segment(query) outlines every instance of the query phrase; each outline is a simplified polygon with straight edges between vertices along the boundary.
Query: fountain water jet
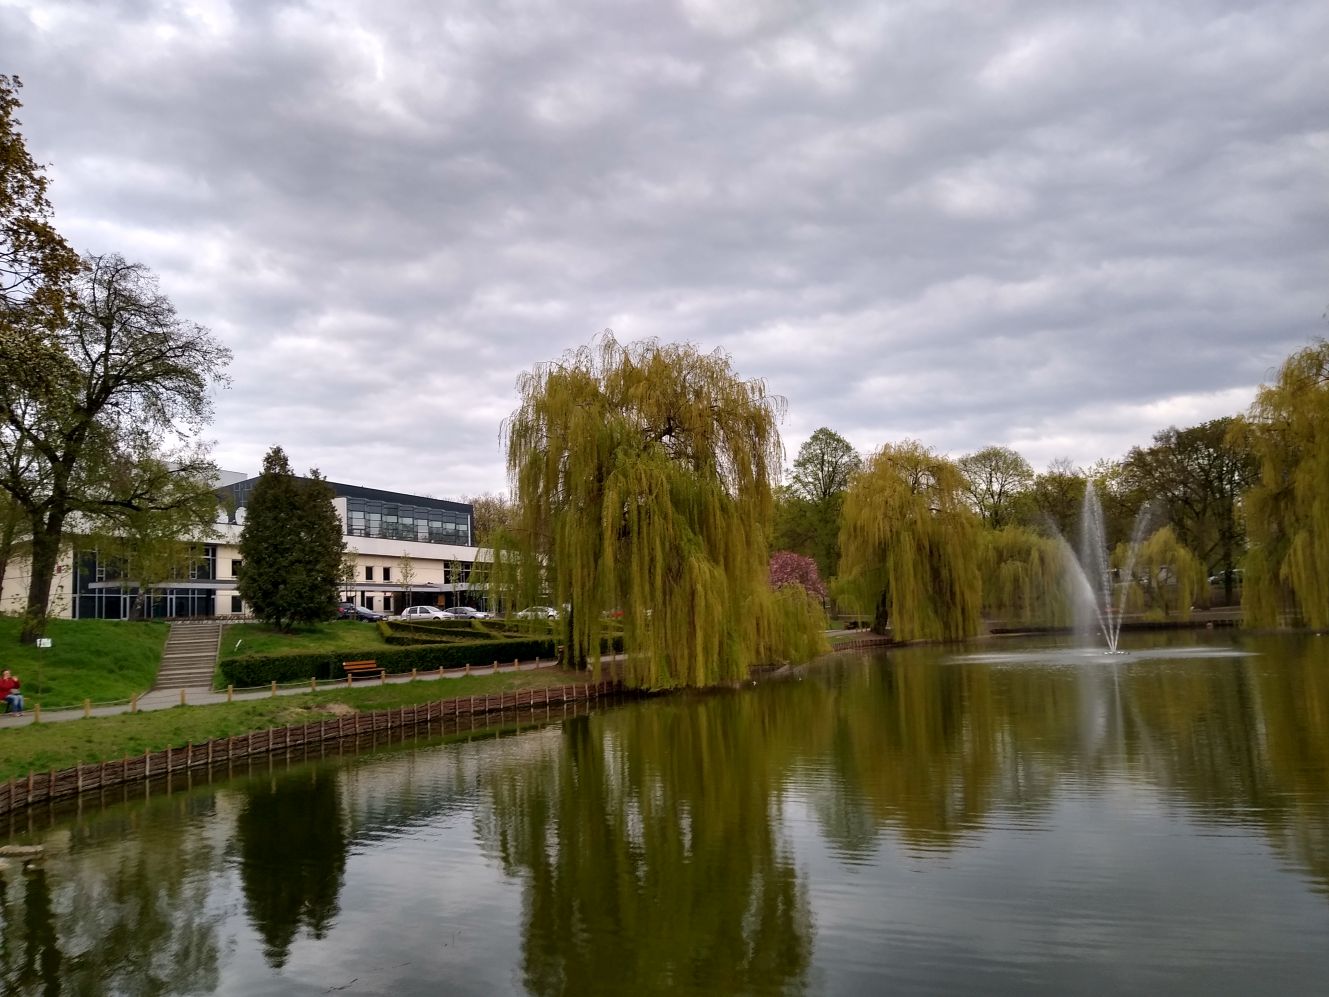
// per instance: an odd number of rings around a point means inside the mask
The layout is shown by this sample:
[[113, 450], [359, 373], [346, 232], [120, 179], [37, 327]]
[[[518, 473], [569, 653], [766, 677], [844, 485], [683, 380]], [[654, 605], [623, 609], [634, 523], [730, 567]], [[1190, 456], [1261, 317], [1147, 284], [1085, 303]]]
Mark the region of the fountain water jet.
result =
[[1145, 539], [1152, 517], [1149, 505], [1141, 508], [1135, 519], [1124, 563], [1115, 578], [1108, 551], [1102, 506], [1096, 490], [1091, 482], [1086, 488], [1082, 509], [1079, 556], [1065, 540], [1061, 538], [1067, 566], [1076, 594], [1076, 632], [1086, 644], [1090, 641], [1096, 629], [1103, 639], [1108, 653], [1116, 654], [1126, 601], [1138, 551]]

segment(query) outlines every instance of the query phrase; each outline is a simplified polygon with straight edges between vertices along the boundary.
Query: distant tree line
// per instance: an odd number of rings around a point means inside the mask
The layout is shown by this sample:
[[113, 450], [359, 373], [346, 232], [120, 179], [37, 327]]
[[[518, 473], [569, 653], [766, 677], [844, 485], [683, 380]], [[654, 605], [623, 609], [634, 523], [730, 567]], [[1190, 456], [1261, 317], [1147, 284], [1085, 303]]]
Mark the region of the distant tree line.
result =
[[1273, 384], [1262, 386], [1248, 413], [1158, 431], [1150, 443], [1083, 469], [1062, 458], [1040, 473], [1012, 448], [992, 445], [952, 460], [915, 441], [889, 444], [864, 459], [841, 435], [823, 426], [804, 443], [775, 499], [771, 548], [811, 557], [840, 602], [902, 636], [948, 638], [974, 633], [980, 614], [1048, 624], [1069, 623], [1071, 597], [1062, 568], [1066, 541], [1075, 544], [1085, 492], [1092, 485], [1102, 502], [1107, 543], [1118, 566], [1141, 509], [1150, 511], [1140, 542], [1130, 608], [1158, 615], [1184, 614], [1211, 595], [1229, 605], [1240, 597], [1250, 623], [1263, 626], [1289, 620], [1317, 627], [1329, 626], [1329, 344], [1321, 340], [1288, 358]]

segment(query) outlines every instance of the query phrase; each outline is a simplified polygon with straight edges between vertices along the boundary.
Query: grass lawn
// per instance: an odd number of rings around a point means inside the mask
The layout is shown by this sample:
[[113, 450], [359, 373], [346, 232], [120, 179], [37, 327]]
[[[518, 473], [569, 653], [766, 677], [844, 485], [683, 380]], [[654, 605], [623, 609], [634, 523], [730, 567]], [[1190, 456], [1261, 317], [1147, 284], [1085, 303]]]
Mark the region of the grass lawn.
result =
[[422, 703], [438, 699], [503, 692], [543, 686], [558, 686], [591, 681], [589, 674], [547, 668], [526, 672], [504, 673], [368, 687], [348, 688], [215, 705], [178, 707], [162, 710], [0, 729], [0, 782], [33, 771], [68, 768], [77, 763], [96, 763], [216, 738], [326, 718], [331, 704], [343, 704], [357, 710], [374, 710]]
[[339, 620], [296, 627], [289, 633], [282, 633], [266, 624], [258, 623], [234, 624], [224, 628], [220, 653], [221, 660], [253, 654], [274, 654], [302, 652], [332, 651], [351, 654], [370, 655], [387, 647], [375, 625], [352, 620]]
[[0, 617], [0, 667], [7, 667], [20, 678], [27, 708], [39, 701], [44, 709], [78, 706], [86, 698], [98, 703], [128, 701], [133, 694], [147, 691], [154, 683], [170, 626], [163, 622], [49, 619], [46, 631], [52, 642], [50, 649], [18, 644], [21, 621], [18, 617]]

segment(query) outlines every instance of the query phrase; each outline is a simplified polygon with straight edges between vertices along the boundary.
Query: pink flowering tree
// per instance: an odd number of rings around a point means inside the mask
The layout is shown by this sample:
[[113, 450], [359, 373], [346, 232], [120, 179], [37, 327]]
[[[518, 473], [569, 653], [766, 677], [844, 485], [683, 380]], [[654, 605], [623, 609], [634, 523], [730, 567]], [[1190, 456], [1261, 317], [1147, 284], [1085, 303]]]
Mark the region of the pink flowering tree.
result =
[[817, 599], [823, 601], [827, 598], [827, 590], [825, 584], [821, 578], [815, 560], [789, 551], [777, 551], [769, 559], [769, 576], [772, 587], [776, 589], [793, 584], [801, 585], [808, 593]]

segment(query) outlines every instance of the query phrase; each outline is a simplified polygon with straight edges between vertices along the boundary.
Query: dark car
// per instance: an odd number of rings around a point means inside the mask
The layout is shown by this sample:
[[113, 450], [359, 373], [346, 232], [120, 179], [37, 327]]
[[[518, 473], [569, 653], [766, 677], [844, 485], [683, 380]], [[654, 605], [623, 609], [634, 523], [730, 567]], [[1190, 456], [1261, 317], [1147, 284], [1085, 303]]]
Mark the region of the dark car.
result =
[[338, 607], [338, 618], [356, 620], [364, 622], [375, 622], [386, 619], [388, 614], [372, 610], [349, 603], [341, 603]]

